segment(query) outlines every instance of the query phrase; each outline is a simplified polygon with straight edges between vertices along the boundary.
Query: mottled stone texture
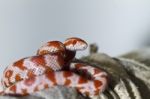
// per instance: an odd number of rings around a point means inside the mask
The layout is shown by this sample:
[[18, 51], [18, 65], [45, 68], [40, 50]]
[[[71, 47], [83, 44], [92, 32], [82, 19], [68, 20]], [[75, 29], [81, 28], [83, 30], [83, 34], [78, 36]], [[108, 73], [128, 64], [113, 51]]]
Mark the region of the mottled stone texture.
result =
[[[119, 57], [115, 57], [113, 58], [103, 53], [91, 53], [89, 56], [83, 57], [79, 60], [74, 60], [77, 61], [81, 61], [92, 65], [98, 67], [96, 68], [101, 68], [105, 70], [109, 73], [109, 84], [107, 90], [103, 93], [96, 97], [90, 97], [93, 99], [150, 99], [150, 53], [149, 49], [142, 49], [144, 50], [135, 51], [125, 54]], [[62, 86], [58, 86], [50, 89], [41, 91], [33, 94], [29, 96], [22, 97], [2, 96], [1, 95], [0, 99], [88, 99], [88, 98], [81, 95], [73, 88], [66, 88]]]

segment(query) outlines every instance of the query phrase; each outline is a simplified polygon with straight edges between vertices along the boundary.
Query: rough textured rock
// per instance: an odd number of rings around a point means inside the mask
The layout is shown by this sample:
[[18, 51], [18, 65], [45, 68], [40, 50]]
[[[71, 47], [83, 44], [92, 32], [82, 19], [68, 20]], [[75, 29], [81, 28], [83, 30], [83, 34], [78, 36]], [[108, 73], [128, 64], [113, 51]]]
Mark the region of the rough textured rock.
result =
[[133, 51], [129, 53], [125, 54], [121, 56], [120, 57], [121, 62], [124, 66], [126, 70], [131, 77], [131, 78], [137, 86], [138, 87], [142, 97], [145, 97], [142, 99], [149, 99], [150, 95], [150, 48], [145, 48], [147, 49], [144, 49]]
[[[96, 97], [90, 97], [93, 99], [149, 99], [150, 95], [150, 53], [149, 49], [145, 49], [145, 50], [134, 51], [130, 53], [125, 54], [119, 57], [112, 58], [106, 54], [102, 53], [93, 53], [88, 56], [84, 57], [80, 60], [75, 60], [77, 61], [81, 61], [90, 64], [99, 68], [99, 67], [105, 70], [109, 73], [109, 84], [107, 90], [103, 93]], [[67, 88], [60, 86], [49, 89], [41, 91], [36, 93], [29, 96], [23, 97], [1, 96], [0, 99], [89, 99], [86, 97], [84, 97], [78, 93], [76, 91], [74, 88]]]
[[[124, 67], [124, 65], [122, 65], [120, 60], [116, 58], [112, 58], [105, 54], [101, 53], [97, 54], [93, 54], [87, 57], [82, 58], [87, 62], [93, 63], [91, 64], [94, 65], [101, 67], [99, 68], [102, 68], [108, 72], [110, 76], [110, 79], [108, 88], [103, 94], [100, 95], [100, 97], [102, 98], [97, 98], [100, 99], [142, 99], [139, 91], [138, 90], [137, 86], [134, 83], [130, 78], [130, 77]], [[102, 95], [102, 96], [106, 96], [105, 97], [101, 97], [101, 96]]]
[[121, 57], [129, 59], [134, 60], [141, 63], [145, 64], [146, 66], [150, 66], [150, 48], [143, 48], [145, 49], [141, 49], [129, 52], [129, 53], [124, 54], [119, 57]]
[[45, 90], [38, 92], [35, 94], [33, 95], [41, 97], [44, 99], [84, 99], [86, 98], [77, 93], [75, 89], [73, 88], [68, 88], [61, 86], [57, 86], [59, 87], [54, 87], [50, 89]]
[[68, 88], [61, 86], [58, 86], [48, 89], [40, 91], [28, 96], [19, 97], [15, 96], [1, 96], [0, 99], [86, 99], [88, 98], [81, 96], [83, 95], [78, 94], [74, 88]]
[[138, 87], [139, 91], [140, 94], [141, 92], [141, 97], [142, 95], [143, 99], [149, 99], [150, 95], [150, 68], [143, 64], [136, 62], [137, 61], [122, 58], [120, 59], [122, 63], [123, 65], [124, 63], [124, 66], [126, 69], [128, 73], [128, 75], [130, 75], [131, 80], [134, 81], [135, 85]]

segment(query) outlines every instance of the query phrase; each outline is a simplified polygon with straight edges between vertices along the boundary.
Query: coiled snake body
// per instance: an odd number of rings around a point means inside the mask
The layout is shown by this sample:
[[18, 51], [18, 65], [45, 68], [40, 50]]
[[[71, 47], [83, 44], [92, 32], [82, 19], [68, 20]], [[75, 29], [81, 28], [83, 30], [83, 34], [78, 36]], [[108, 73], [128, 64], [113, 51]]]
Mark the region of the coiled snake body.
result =
[[[15, 62], [11, 65], [6, 68], [3, 75], [2, 80], [3, 91], [0, 93], [3, 95], [26, 95], [45, 89], [55, 86], [60, 85], [68, 87], [72, 87], [76, 88], [78, 92], [79, 92], [85, 96], [93, 96], [97, 95], [101, 92], [103, 92], [106, 88], [108, 80], [108, 76], [106, 72], [98, 68], [93, 67], [86, 64], [74, 62], [72, 62], [73, 58], [75, 57], [76, 51], [81, 50], [83, 50], [87, 48], [87, 43], [83, 40], [82, 39], [73, 37], [68, 39], [63, 43], [59, 41], [52, 41], [48, 42], [41, 47], [38, 51], [36, 56], [33, 56], [21, 59]], [[90, 75], [90, 78], [87, 78], [73, 71], [80, 71], [84, 73], [86, 75]]]

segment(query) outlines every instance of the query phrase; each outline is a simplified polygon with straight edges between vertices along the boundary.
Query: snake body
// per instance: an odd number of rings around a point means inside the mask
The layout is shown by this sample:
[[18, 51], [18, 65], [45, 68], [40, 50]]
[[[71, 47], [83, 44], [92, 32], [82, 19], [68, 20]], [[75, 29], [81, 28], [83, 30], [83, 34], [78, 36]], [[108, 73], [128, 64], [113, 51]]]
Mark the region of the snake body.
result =
[[50, 70], [48, 71], [53, 71], [60, 70], [64, 64], [64, 60], [62, 56], [61, 58], [61, 55], [57, 54], [46, 54], [44, 55], [34, 56], [26, 58], [21, 59], [15, 62], [11, 65], [6, 68], [4, 72], [3, 78], [2, 80], [6, 88], [7, 87], [8, 87], [15, 83], [24, 79], [29, 78], [32, 76], [37, 76], [43, 74], [47, 71]]
[[[93, 96], [97, 95], [105, 90], [108, 84], [108, 74], [100, 68], [96, 68], [92, 66], [86, 64], [80, 63], [75, 63], [71, 60], [75, 57], [76, 51], [81, 50], [83, 50], [87, 48], [87, 43], [83, 40], [79, 38], [68, 38], [63, 44], [59, 41], [51, 41], [43, 45], [38, 51], [36, 56], [33, 56], [21, 59], [15, 62], [11, 65], [6, 68], [4, 72], [4, 74], [2, 78], [2, 84], [4, 88], [3, 93], [2, 91], [3, 94], [20, 95], [25, 95], [29, 94], [45, 89], [55, 86], [60, 85], [68, 87], [73, 87], [77, 89], [77, 91], [86, 96]], [[89, 78], [85, 77], [82, 75], [75, 72], [75, 71], [79, 71], [84, 73], [84, 75], [88, 75], [91, 77]], [[63, 69], [66, 67], [70, 68], [67, 70]]]

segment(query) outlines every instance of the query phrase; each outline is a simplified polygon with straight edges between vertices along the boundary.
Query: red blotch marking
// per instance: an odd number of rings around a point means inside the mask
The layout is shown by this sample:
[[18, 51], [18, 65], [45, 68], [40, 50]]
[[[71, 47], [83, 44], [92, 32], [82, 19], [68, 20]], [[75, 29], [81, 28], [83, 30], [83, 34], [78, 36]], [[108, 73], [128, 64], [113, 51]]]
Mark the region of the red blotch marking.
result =
[[38, 65], [40, 65], [45, 66], [46, 62], [45, 64], [45, 60], [43, 56], [42, 55], [40, 56], [35, 56], [31, 58], [31, 61]]
[[81, 84], [89, 82], [87, 81], [89, 80], [82, 78], [84, 77], [80, 77], [78, 83]]
[[51, 69], [52, 68], [46, 67], [45, 73], [51, 72], [55, 71]]
[[[67, 78], [73, 75], [73, 73], [72, 72], [68, 72], [64, 71], [63, 73], [63, 77], [66, 78]], [[65, 86], [69, 86], [71, 84], [71, 80], [67, 79], [66, 79], [64, 84]]]
[[49, 41], [51, 42], [47, 42], [47, 45], [40, 47], [42, 48], [47, 47], [51, 48], [51, 49], [55, 47], [55, 49], [56, 47], [55, 52], [51, 52], [48, 50], [40, 50], [39, 48], [38, 53], [38, 55], [42, 55], [50, 53], [58, 53], [58, 52], [62, 54], [63, 56], [65, 52], [65, 48], [64, 44], [59, 41]]
[[74, 46], [77, 42], [78, 41], [82, 41], [78, 38], [69, 38], [69, 40], [68, 38], [64, 44], [66, 46], [73, 45]]
[[64, 44], [66, 46], [73, 45], [73, 46], [78, 42], [82, 44], [86, 44], [87, 46], [87, 43], [83, 40], [79, 38], [73, 37], [68, 39], [67, 39]]
[[40, 49], [37, 53], [37, 55], [43, 55], [49, 53], [49, 51], [48, 50], [44, 50], [40, 51]]
[[67, 40], [64, 44], [65, 46], [74, 45], [74, 44], [72, 40]]
[[77, 42], [77, 40], [72, 40], [72, 44], [75, 45]]
[[8, 78], [10, 78], [12, 76], [13, 72], [12, 70], [7, 70], [5, 73], [5, 77]]
[[19, 74], [16, 74], [15, 79], [17, 81], [21, 81], [22, 79]]
[[28, 78], [33, 77], [35, 77], [36, 76], [32, 70], [29, 70], [27, 74]]
[[18, 61], [13, 64], [13, 66], [17, 67], [22, 70], [25, 70], [27, 68], [24, 66], [23, 65], [25, 59], [22, 59]]
[[67, 78], [72, 76], [73, 74], [73, 73], [68, 71], [64, 71], [63, 73], [63, 77], [66, 79], [64, 84], [65, 86], [69, 86], [71, 84], [71, 80], [67, 79]]
[[28, 94], [27, 89], [21, 89], [22, 91], [23, 96], [24, 95], [28, 95], [29, 93]]
[[66, 80], [64, 85], [67, 86], [69, 86], [71, 84], [71, 80], [67, 79]]
[[34, 77], [30, 77], [32, 78], [25, 79], [24, 82], [25, 85], [30, 86], [34, 84], [36, 80], [36, 78]]
[[72, 72], [66, 71], [65, 72], [64, 70], [63, 75], [65, 78], [69, 77], [73, 75]]
[[95, 88], [99, 88], [102, 84], [102, 82], [98, 80], [94, 80], [94, 84]]
[[13, 86], [9, 87], [10, 91], [14, 91], [12, 92], [16, 93], [16, 87], [17, 89], [16, 85], [11, 85]]
[[64, 52], [65, 50], [64, 44], [59, 41], [50, 41], [49, 43], [48, 41], [48, 46], [53, 47], [54, 47], [58, 50], [55, 51], [59, 52], [58, 51]]
[[48, 79], [49, 80], [52, 82], [53, 82], [54, 85], [58, 84], [56, 83], [55, 72], [48, 72], [47, 71], [46, 76]]

